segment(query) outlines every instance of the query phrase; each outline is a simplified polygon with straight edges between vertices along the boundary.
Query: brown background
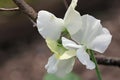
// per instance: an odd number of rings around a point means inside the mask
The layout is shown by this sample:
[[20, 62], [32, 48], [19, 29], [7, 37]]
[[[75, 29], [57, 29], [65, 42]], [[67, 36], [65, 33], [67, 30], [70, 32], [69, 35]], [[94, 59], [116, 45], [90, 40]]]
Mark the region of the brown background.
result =
[[[49, 50], [46, 45], [43, 39], [38, 32], [36, 28], [37, 27], [33, 27], [31, 22], [30, 21], [25, 15], [20, 12], [0, 12], [0, 80], [43, 80], [43, 77], [46, 72], [47, 71], [43, 68], [47, 62], [48, 57], [51, 55]], [[110, 31], [113, 36], [112, 42], [109, 47], [105, 53], [106, 56], [119, 57], [120, 57], [120, 4], [119, 6], [120, 2], [119, 0], [79, 0], [78, 6], [76, 8], [81, 14], [81, 15], [85, 14], [89, 14], [101, 20], [104, 27], [107, 27]], [[53, 13], [58, 17], [64, 18], [64, 12], [65, 14], [66, 9], [62, 1], [63, 0], [34, 0], [34, 3], [30, 3], [28, 2], [32, 7], [38, 11], [42, 9], [49, 11]], [[103, 80], [120, 80], [120, 68], [100, 65], [100, 70], [102, 74]], [[78, 75], [80, 75], [83, 79], [84, 80], [97, 80], [97, 78], [94, 70], [91, 71], [86, 69], [83, 65], [76, 60], [76, 64], [73, 71], [74, 72]], [[69, 2], [70, 4], [70, 0], [66, 0]]]

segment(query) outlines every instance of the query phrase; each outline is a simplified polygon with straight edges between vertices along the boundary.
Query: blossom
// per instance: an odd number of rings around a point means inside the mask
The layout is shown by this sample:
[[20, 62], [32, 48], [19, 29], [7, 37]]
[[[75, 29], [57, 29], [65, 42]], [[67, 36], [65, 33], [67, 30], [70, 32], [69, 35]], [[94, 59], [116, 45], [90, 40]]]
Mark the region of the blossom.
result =
[[92, 50], [96, 51], [100, 53], [104, 53], [107, 48], [109, 45], [111, 41], [112, 36], [108, 30], [109, 29], [107, 29], [101, 26], [103, 25], [100, 24], [100, 20], [98, 20], [95, 18], [91, 16], [87, 15], [84, 15], [81, 17], [82, 21], [81, 19], [82, 24], [80, 29], [79, 30], [79, 31], [72, 35], [71, 36], [72, 40], [70, 40], [66, 38], [62, 37], [62, 44], [66, 49], [70, 50], [73, 49], [71, 50], [76, 50], [76, 54], [72, 55], [68, 53], [65, 53], [60, 56], [60, 59], [64, 60], [67, 59], [71, 58], [75, 56], [76, 56], [83, 65], [86, 65], [86, 68], [89, 69], [93, 69], [97, 66], [95, 66], [95, 62], [94, 64], [90, 59], [90, 57], [87, 51], [88, 50]]
[[[64, 52], [67, 53], [71, 53], [69, 54], [74, 55], [72, 54], [76, 52], [73, 50], [67, 50], [62, 47], [64, 46], [58, 47], [57, 45], [57, 41], [60, 37], [62, 32], [67, 29], [67, 30], [69, 33], [71, 35], [75, 33], [79, 30], [80, 26], [79, 25], [81, 22], [81, 16], [75, 9], [75, 8], [77, 4], [78, 0], [72, 0], [72, 1], [64, 17], [64, 19], [58, 18], [53, 14], [47, 11], [43, 10], [39, 11], [38, 14], [37, 23], [37, 27], [39, 32], [42, 36], [45, 40], [46, 39], [47, 44], [50, 49], [54, 54], [50, 57], [46, 66], [44, 67], [46, 68], [48, 73], [52, 73], [56, 74], [56, 75], [61, 77], [70, 72], [71, 72], [72, 69], [74, 64], [75, 58], [75, 57], [70, 58], [66, 60], [59, 60], [61, 59], [57, 58], [61, 56], [58, 54], [63, 54]], [[53, 45], [52, 43], [53, 41]], [[69, 67], [66, 67], [67, 66]], [[62, 69], [64, 70], [61, 70]]]
[[[45, 67], [46, 68], [48, 73], [51, 73], [56, 74], [56, 75], [61, 77], [65, 75], [70, 72], [73, 68], [75, 61], [75, 57], [77, 57], [82, 64], [85, 65], [87, 69], [93, 69], [95, 68], [95, 64], [91, 61], [88, 52], [85, 51], [88, 50], [93, 50], [102, 53], [106, 50], [111, 41], [112, 36], [111, 35], [109, 31], [101, 25], [100, 20], [97, 19], [89, 15], [85, 15], [81, 16], [78, 11], [75, 10], [78, 0], [72, 0], [72, 1], [66, 13], [65, 14], [64, 19], [58, 18], [56, 16], [49, 12], [44, 10], [39, 11], [37, 21], [37, 27], [39, 32], [46, 41], [47, 44], [50, 49], [54, 54], [48, 59], [48, 62]], [[62, 37], [62, 40], [61, 39], [61, 33], [65, 31], [66, 29], [70, 35], [71, 39], [71, 40], [68, 39], [64, 37]], [[63, 43], [60, 43], [58, 42], [59, 38], [62, 42]]]
[[64, 17], [64, 19], [58, 18], [53, 14], [47, 11], [43, 10], [39, 11], [38, 14], [37, 23], [37, 27], [39, 32], [42, 36], [42, 37], [46, 39], [49, 38], [53, 40], [58, 40], [61, 34], [61, 32], [65, 30], [66, 28], [70, 34], [74, 34], [75, 33], [79, 30], [80, 26], [79, 25], [81, 22], [81, 17], [79, 13], [79, 12], [76, 11], [75, 8], [77, 4], [77, 1], [79, 0], [72, 0], [72, 1]]
[[[65, 48], [62, 44], [60, 44], [56, 41], [49, 39], [46, 40], [48, 46], [53, 53], [55, 53], [48, 59], [48, 63], [45, 65], [45, 69], [46, 68], [48, 73], [51, 73], [56, 75], [60, 77], [63, 77], [67, 74], [72, 71], [75, 61], [75, 57], [71, 57], [71, 56], [75, 54], [77, 52], [74, 50], [69, 50]], [[70, 56], [71, 58], [68, 58], [68, 55], [67, 58], [69, 59], [62, 59], [61, 55], [62, 57], [63, 54], [67, 54], [68, 53], [72, 55]], [[61, 58], [60, 60], [60, 56]]]

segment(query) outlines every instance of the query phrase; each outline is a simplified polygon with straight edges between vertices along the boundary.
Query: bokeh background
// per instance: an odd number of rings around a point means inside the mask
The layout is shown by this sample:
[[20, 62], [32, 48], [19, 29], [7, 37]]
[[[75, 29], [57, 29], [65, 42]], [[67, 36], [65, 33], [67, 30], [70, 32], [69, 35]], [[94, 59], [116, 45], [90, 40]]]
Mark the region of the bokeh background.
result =
[[[46, 69], [45, 71], [44, 67], [47, 62], [48, 57], [51, 56], [50, 52], [45, 43], [43, 38], [40, 35], [36, 27], [33, 27], [33, 25], [30, 21], [27, 16], [20, 12], [4, 12], [0, 11], [0, 80], [43, 80], [44, 75], [46, 74]], [[79, 0], [78, 4], [79, 5], [75, 8], [82, 14], [80, 15], [89, 14], [101, 20], [101, 22], [103, 26], [108, 28], [113, 36], [112, 42], [109, 47], [105, 53], [105, 56], [120, 57], [120, 0]], [[28, 3], [38, 12], [40, 10], [45, 10], [49, 11], [53, 13], [58, 17], [63, 18], [66, 11], [65, 4], [64, 6], [63, 0], [24, 0]], [[103, 80], [120, 80], [120, 68], [116, 67], [106, 66], [100, 65], [99, 67], [102, 74]], [[83, 65], [76, 60], [76, 64], [75, 64], [73, 72], [77, 74], [78, 76], [82, 77], [83, 80], [97, 80], [97, 78], [94, 70], [91, 71], [86, 69]], [[16, 7], [16, 5], [11, 1], [13, 0], [0, 0], [0, 7], [4, 7], [8, 8], [12, 7]], [[67, 1], [69, 5], [71, 0], [67, 0]]]

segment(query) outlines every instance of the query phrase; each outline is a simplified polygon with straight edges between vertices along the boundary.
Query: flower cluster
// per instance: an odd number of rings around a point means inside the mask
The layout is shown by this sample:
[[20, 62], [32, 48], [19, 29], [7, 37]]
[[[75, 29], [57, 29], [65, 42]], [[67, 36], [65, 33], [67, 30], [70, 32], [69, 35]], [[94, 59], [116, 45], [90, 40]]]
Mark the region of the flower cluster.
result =
[[81, 16], [78, 11], [75, 10], [78, 0], [72, 0], [72, 1], [66, 13], [65, 14], [64, 19], [58, 18], [56, 16], [49, 12], [44, 10], [39, 11], [37, 21], [37, 27], [39, 32], [46, 41], [47, 44], [49, 48], [53, 53], [53, 55], [49, 58], [48, 62], [45, 67], [46, 68], [48, 73], [51, 73], [56, 74], [56, 75], [61, 77], [65, 75], [70, 72], [73, 68], [75, 61], [76, 56], [82, 64], [85, 65], [87, 69], [93, 69], [95, 68], [95, 64], [90, 58], [89, 54], [87, 50], [93, 50], [102, 53], [106, 50], [111, 41], [112, 36], [108, 30], [101, 25], [100, 20], [97, 19], [87, 14], [88, 15], [85, 15]]

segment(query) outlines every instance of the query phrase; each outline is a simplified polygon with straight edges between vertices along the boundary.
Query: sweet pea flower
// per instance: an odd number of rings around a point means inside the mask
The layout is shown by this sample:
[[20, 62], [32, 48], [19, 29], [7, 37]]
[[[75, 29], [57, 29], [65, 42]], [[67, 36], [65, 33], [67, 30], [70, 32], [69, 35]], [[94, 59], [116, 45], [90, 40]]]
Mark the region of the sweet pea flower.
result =
[[[72, 71], [75, 61], [75, 57], [77, 57], [82, 64], [85, 65], [87, 69], [93, 69], [95, 68], [95, 64], [90, 60], [90, 57], [86, 50], [93, 50], [102, 53], [106, 50], [111, 41], [112, 36], [111, 35], [109, 31], [101, 25], [100, 20], [97, 19], [89, 15], [85, 15], [81, 16], [75, 9], [75, 8], [77, 4], [78, 0], [72, 0], [72, 1], [66, 13], [65, 14], [64, 19], [58, 18], [50, 12], [46, 11], [43, 10], [39, 11], [37, 21], [37, 27], [39, 32], [46, 41], [48, 46], [50, 49], [54, 54], [50, 57], [46, 66], [44, 67], [46, 68], [48, 73], [52, 73], [58, 75], [56, 76], [62, 77], [68, 73]], [[58, 43], [57, 41], [60, 39], [61, 35], [61, 33], [65, 30], [67, 30], [69, 33], [72, 40], [70, 40], [64, 37], [62, 37], [62, 44]]]
[[104, 52], [107, 48], [109, 45], [111, 41], [112, 36], [108, 30], [109, 29], [107, 29], [101, 26], [103, 25], [100, 24], [100, 20], [98, 20], [95, 18], [91, 16], [87, 15], [84, 15], [80, 18], [82, 19], [82, 23], [81, 27], [82, 26], [80, 30], [79, 28], [79, 31], [72, 35], [71, 34], [71, 38], [76, 42], [74, 42], [63, 37], [62, 39], [62, 43], [64, 47], [68, 49], [71, 48], [79, 49], [80, 47], [84, 48], [84, 52], [86, 52], [86, 49], [90, 49], [101, 53], [105, 53]]
[[108, 30], [109, 29], [107, 29], [101, 26], [103, 25], [100, 24], [100, 20], [98, 20], [95, 18], [91, 16], [87, 15], [84, 15], [80, 18], [82, 19], [81, 22], [82, 22], [81, 27], [78, 32], [74, 33], [76, 34], [71, 35], [72, 40], [70, 40], [64, 37], [62, 37], [62, 44], [66, 49], [71, 50], [76, 50], [76, 53], [73, 53], [72, 55], [68, 53], [63, 53], [60, 57], [59, 59], [64, 60], [66, 60], [75, 56], [76, 56], [83, 65], [86, 65], [86, 68], [89, 69], [94, 69], [96, 67], [95, 64], [96, 63], [92, 63], [94, 62], [90, 60], [90, 57], [88, 52], [86, 51], [88, 50], [92, 50], [96, 51], [100, 53], [104, 53], [107, 48], [109, 45], [111, 41], [112, 37], [112, 36]]
[[[61, 57], [60, 56], [59, 54], [63, 54], [64, 52], [66, 53], [70, 53], [72, 56], [73, 54], [71, 53], [76, 53], [75, 52], [74, 50], [67, 50], [62, 47], [64, 46], [59, 47], [59, 50], [58, 48], [57, 50], [58, 46], [55, 44], [57, 44], [57, 40], [59, 40], [62, 32], [66, 30], [68, 31], [70, 35], [71, 35], [77, 32], [80, 28], [81, 20], [81, 16], [75, 9], [75, 8], [77, 4], [78, 0], [72, 0], [72, 1], [64, 17], [64, 19], [58, 18], [53, 14], [47, 11], [43, 10], [39, 11], [38, 14], [37, 23], [37, 27], [39, 32], [42, 36], [45, 40], [46, 39], [47, 44], [50, 49], [54, 54], [50, 57], [46, 66], [44, 67], [46, 68], [48, 73], [53, 73], [60, 77], [64, 76], [65, 75], [70, 72], [71, 72], [72, 69], [75, 61], [75, 58], [73, 57], [66, 60], [62, 60], [57, 57]], [[53, 43], [53, 44], [50, 43], [54, 42]]]
[[65, 15], [64, 19], [58, 18], [53, 14], [47, 11], [43, 10], [39, 11], [38, 14], [37, 23], [37, 27], [39, 32], [42, 36], [45, 40], [46, 39], [48, 38], [54, 40], [58, 40], [60, 38], [61, 32], [65, 30], [66, 28], [71, 35], [77, 32], [80, 28], [81, 21], [81, 17], [79, 13], [79, 12], [76, 11], [75, 8], [77, 4], [77, 1], [79, 0], [72, 0], [72, 1]]

